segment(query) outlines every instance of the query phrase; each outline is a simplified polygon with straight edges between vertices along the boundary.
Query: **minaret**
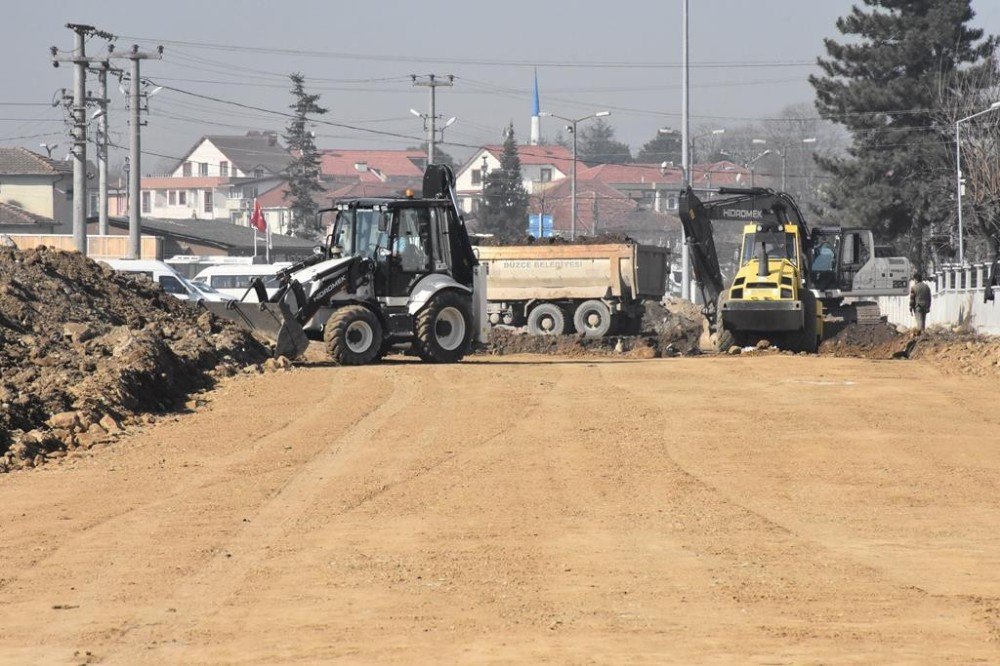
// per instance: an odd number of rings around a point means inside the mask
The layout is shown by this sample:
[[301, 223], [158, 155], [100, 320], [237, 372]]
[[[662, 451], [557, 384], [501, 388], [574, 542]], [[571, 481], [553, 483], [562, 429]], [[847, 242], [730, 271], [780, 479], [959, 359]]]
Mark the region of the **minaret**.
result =
[[533, 106], [530, 129], [530, 145], [539, 145], [540, 141], [540, 106], [538, 85], [537, 72], [536, 68], [534, 75]]

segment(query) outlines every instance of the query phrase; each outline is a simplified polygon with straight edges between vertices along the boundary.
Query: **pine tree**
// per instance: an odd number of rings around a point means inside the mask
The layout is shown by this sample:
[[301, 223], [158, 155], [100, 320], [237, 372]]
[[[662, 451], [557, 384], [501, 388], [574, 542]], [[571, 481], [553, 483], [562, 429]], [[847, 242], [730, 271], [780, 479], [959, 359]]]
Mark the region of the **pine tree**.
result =
[[481, 227], [482, 231], [493, 234], [500, 240], [506, 242], [515, 241], [525, 235], [527, 227], [528, 194], [524, 188], [521, 172], [521, 165], [512, 121], [508, 126], [500, 160], [501, 166], [487, 175], [484, 191], [484, 202], [480, 209]]
[[680, 166], [682, 158], [682, 140], [679, 132], [667, 133], [658, 133], [644, 145], [638, 155], [637, 162], [648, 163], [672, 162]]
[[589, 165], [604, 164], [622, 164], [634, 162], [628, 145], [616, 140], [613, 126], [601, 117], [578, 130], [580, 134], [577, 146], [578, 158]]
[[843, 157], [817, 159], [834, 177], [827, 194], [831, 220], [872, 227], [882, 239], [906, 239], [910, 257], [919, 265], [923, 259], [923, 236], [941, 212], [942, 181], [952, 177], [943, 166], [942, 152], [949, 149], [935, 134], [935, 107], [938, 86], [958, 70], [987, 66], [997, 43], [994, 37], [983, 38], [983, 31], [968, 26], [974, 15], [970, 0], [864, 0], [865, 9], [855, 6], [848, 15], [837, 20], [837, 30], [847, 38], [844, 42], [824, 39], [828, 57], [817, 61], [825, 75], [809, 77], [816, 92], [816, 106], [823, 117], [841, 124], [852, 134], [852, 144]]
[[301, 73], [292, 73], [289, 77], [292, 83], [291, 92], [295, 101], [290, 107], [294, 112], [283, 136], [287, 147], [294, 157], [283, 174], [288, 186], [284, 199], [291, 202], [291, 235], [313, 239], [321, 233], [317, 216], [318, 207], [313, 197], [324, 190], [320, 182], [320, 162], [313, 133], [307, 128], [308, 116], [325, 114], [328, 110], [318, 105], [319, 95], [309, 94], [305, 92], [304, 77]]

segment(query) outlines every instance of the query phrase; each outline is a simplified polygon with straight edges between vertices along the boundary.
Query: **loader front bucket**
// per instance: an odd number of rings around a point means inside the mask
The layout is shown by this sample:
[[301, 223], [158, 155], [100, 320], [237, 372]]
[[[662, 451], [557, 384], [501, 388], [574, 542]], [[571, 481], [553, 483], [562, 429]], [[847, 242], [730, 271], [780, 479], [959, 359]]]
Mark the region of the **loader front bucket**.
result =
[[237, 322], [246, 329], [275, 343], [274, 357], [283, 356], [293, 360], [305, 352], [309, 342], [301, 325], [292, 315], [288, 307], [284, 302], [274, 303], [246, 303], [238, 301], [214, 302], [201, 301], [201, 305], [214, 315]]

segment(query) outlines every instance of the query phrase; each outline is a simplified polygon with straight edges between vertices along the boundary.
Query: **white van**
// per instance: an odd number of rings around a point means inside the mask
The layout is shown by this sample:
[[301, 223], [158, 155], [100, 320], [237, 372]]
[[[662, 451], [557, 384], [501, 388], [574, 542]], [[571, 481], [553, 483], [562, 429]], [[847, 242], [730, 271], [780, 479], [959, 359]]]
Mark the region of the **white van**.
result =
[[132, 274], [143, 277], [161, 286], [163, 290], [181, 300], [190, 301], [220, 301], [231, 300], [231, 298], [205, 285], [197, 285], [178, 274], [175, 270], [162, 261], [152, 260], [102, 260], [107, 265], [119, 272]]
[[[242, 298], [247, 291], [253, 279], [259, 277], [263, 279], [265, 288], [269, 297], [274, 295], [278, 291], [279, 286], [275, 276], [278, 271], [293, 264], [289, 262], [280, 262], [273, 264], [226, 265], [211, 266], [200, 271], [193, 279], [196, 285], [206, 285], [224, 294], [237, 299]], [[247, 302], [256, 302], [256, 297], [252, 291], [247, 297]]]

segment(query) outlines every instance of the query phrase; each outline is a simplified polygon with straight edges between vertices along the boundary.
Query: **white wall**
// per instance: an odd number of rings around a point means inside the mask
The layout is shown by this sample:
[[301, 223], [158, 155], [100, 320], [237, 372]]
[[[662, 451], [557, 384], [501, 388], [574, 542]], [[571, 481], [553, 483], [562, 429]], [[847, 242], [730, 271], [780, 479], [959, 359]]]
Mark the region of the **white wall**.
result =
[[[966, 322], [979, 333], [991, 335], [1000, 335], [1000, 288], [993, 287], [994, 301], [983, 302], [984, 288], [978, 285], [983, 285], [988, 276], [988, 269], [984, 264], [960, 268], [949, 268], [938, 272], [927, 278], [933, 293], [931, 309], [926, 322], [928, 326], [937, 325], [954, 326]], [[882, 313], [891, 324], [911, 327], [915, 324], [909, 310], [909, 298], [904, 296], [878, 298]]]
[[[490, 152], [483, 150], [479, 150], [465, 168], [456, 174], [456, 191], [459, 195], [459, 202], [464, 212], [469, 213], [473, 207], [472, 202], [482, 190], [482, 183], [472, 184], [472, 170], [482, 170], [483, 164], [483, 155], [486, 155], [487, 173], [501, 167], [500, 161]], [[547, 164], [522, 164], [521, 169], [523, 186], [530, 195], [539, 189], [541, 177], [541, 168], [548, 168], [552, 170], [552, 182], [569, 177], [553, 165]]]

